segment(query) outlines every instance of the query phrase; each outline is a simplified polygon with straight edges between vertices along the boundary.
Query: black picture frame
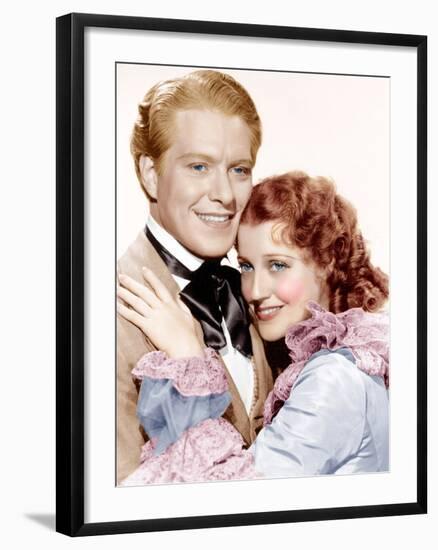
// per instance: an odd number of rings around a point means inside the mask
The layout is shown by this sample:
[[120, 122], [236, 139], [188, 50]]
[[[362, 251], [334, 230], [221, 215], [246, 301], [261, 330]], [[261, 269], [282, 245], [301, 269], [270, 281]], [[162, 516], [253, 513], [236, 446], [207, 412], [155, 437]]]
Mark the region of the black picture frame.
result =
[[[56, 71], [57, 100], [56, 105], [57, 127], [56, 173], [57, 181], [57, 331], [56, 414], [56, 458], [57, 464], [56, 531], [71, 536], [79, 536], [264, 524], [414, 514], [422, 514], [427, 512], [427, 325], [427, 208], [426, 168], [427, 162], [427, 36], [244, 24], [73, 13], [57, 18]], [[84, 241], [86, 237], [84, 228], [84, 32], [85, 27], [93, 27], [186, 33], [226, 35], [280, 39], [414, 47], [417, 57], [417, 293], [417, 409], [418, 419], [417, 442], [417, 501], [408, 503], [208, 516], [167, 518], [97, 523], [84, 523], [84, 382]]]

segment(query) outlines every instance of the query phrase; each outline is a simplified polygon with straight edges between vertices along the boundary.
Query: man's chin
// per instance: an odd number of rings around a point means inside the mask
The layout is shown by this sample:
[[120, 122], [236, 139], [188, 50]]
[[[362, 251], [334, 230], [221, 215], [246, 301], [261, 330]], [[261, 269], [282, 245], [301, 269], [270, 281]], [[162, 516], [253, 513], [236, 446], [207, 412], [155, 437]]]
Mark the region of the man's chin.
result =
[[205, 241], [189, 242], [185, 244], [186, 248], [196, 256], [203, 259], [210, 259], [221, 258], [225, 256], [233, 246], [233, 239], [222, 240], [219, 242], [212, 242], [211, 239], [207, 240], [207, 237]]

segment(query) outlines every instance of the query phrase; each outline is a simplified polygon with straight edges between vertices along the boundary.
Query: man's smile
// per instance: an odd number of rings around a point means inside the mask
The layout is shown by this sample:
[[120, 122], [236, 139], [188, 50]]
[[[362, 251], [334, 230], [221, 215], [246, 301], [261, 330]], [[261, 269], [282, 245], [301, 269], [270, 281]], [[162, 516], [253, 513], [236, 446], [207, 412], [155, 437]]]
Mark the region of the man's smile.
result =
[[221, 227], [228, 226], [230, 221], [234, 217], [234, 213], [219, 213], [195, 212], [196, 216], [203, 222], [207, 225], [214, 227]]

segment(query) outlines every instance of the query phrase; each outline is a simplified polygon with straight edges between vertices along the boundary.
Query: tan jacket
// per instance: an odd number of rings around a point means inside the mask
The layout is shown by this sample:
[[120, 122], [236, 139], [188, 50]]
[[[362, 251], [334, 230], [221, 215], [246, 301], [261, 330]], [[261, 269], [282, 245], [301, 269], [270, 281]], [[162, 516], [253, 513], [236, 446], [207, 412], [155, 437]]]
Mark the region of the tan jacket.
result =
[[[117, 483], [119, 483], [139, 465], [141, 447], [145, 442], [145, 435], [136, 417], [137, 391], [131, 372], [142, 355], [156, 349], [147, 337], [133, 324], [118, 316], [117, 321]], [[256, 434], [262, 426], [264, 402], [272, 386], [272, 374], [265, 357], [262, 341], [252, 325], [250, 329], [253, 347], [254, 387], [253, 403], [249, 416], [230, 374], [225, 367], [232, 400], [224, 415], [242, 435], [248, 446], [255, 438]], [[118, 263], [118, 271], [128, 275], [143, 284], [142, 266], [146, 266], [153, 271], [174, 295], [178, 294], [179, 288], [166, 266], [146, 237], [142, 230]], [[200, 324], [198, 329], [202, 335]]]

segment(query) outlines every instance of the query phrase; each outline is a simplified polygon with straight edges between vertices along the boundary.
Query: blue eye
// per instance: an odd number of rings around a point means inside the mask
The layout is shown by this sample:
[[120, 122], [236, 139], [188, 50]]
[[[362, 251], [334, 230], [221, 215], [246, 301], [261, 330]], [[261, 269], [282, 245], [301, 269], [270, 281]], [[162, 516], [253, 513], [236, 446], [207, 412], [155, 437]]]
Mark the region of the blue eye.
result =
[[252, 271], [253, 269], [252, 265], [246, 262], [241, 262], [243, 263], [239, 263], [239, 266], [241, 273], [244, 273]]
[[250, 168], [243, 166], [235, 166], [237, 167], [233, 167], [232, 170], [235, 174], [240, 176], [243, 175], [249, 175], [251, 172]]
[[207, 166], [204, 164], [193, 164], [195, 165], [191, 165], [191, 169], [197, 172], [203, 172], [207, 170]]
[[289, 267], [286, 263], [278, 261], [272, 261], [270, 265], [272, 271], [277, 272], [283, 271]]

